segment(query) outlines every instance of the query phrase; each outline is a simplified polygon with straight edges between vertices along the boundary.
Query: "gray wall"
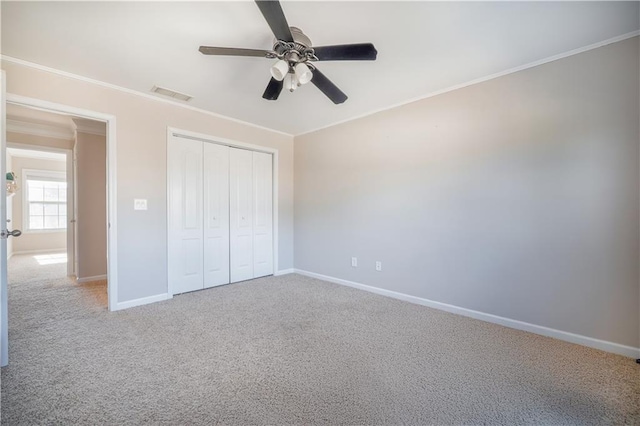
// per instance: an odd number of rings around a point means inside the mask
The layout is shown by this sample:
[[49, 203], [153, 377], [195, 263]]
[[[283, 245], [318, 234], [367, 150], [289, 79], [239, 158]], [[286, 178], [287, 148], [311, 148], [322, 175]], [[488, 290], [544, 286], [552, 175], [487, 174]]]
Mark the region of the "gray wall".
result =
[[[615, 44], [295, 138], [294, 201], [295, 268], [305, 270], [634, 347], [639, 347], [639, 127], [639, 49], [637, 37]], [[359, 268], [350, 267], [350, 257], [358, 256]], [[383, 261], [383, 272], [375, 272], [374, 264]]]
[[76, 252], [78, 257], [77, 262], [78, 269], [77, 274], [78, 279], [107, 275], [107, 245], [106, 190], [107, 186], [106, 177], [106, 167], [107, 157], [105, 136], [77, 132], [75, 145], [77, 194], [77, 245]]

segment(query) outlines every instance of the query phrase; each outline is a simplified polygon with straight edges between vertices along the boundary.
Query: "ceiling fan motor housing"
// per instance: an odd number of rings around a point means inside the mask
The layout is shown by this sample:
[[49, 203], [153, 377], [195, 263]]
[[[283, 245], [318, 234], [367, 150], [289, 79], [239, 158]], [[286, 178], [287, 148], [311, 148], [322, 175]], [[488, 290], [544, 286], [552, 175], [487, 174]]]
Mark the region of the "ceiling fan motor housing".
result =
[[290, 62], [303, 62], [308, 60], [307, 53], [312, 46], [311, 40], [298, 27], [289, 27], [294, 41], [292, 42], [287, 42], [275, 39], [273, 49], [277, 54], [282, 55]]
[[308, 36], [303, 33], [299, 28], [295, 27], [290, 27], [291, 33], [295, 42], [300, 44], [306, 48], [308, 48], [312, 46], [312, 45], [311, 41]]

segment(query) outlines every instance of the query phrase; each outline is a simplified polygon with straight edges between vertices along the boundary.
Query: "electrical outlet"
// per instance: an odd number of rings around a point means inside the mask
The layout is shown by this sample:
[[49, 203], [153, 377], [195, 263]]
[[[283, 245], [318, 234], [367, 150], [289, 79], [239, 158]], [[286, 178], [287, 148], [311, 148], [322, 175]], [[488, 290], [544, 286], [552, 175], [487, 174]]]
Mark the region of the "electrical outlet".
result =
[[353, 267], [357, 267], [357, 259], [356, 257], [352, 257], [351, 262], [351, 266]]
[[376, 270], [377, 271], [382, 271], [382, 262], [378, 261], [376, 261], [376, 266], [375, 264]]

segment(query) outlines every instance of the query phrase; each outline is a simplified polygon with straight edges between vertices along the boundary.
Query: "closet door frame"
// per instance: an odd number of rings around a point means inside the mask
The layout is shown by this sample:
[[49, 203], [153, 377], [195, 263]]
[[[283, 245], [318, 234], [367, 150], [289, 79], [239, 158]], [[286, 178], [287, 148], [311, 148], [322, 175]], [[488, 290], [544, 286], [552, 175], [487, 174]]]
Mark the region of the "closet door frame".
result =
[[[277, 149], [267, 147], [204, 134], [189, 131], [172, 127], [167, 127], [167, 154], [169, 141], [173, 136], [210, 143], [227, 146], [234, 148], [244, 149], [252, 151], [267, 153], [272, 155], [272, 166], [273, 180], [272, 184], [273, 226], [273, 274], [278, 275], [279, 268], [278, 253], [279, 236], [278, 227], [278, 211], [279, 205], [278, 201], [279, 187], [278, 175], [279, 153]], [[168, 288], [168, 294], [173, 295], [172, 283], [168, 278], [168, 272], [167, 270]], [[167, 216], [169, 213], [169, 200], [167, 196]], [[167, 157], [167, 178], [168, 180], [169, 160]], [[169, 234], [169, 225], [167, 220], [167, 238]], [[167, 256], [169, 256], [168, 249], [167, 250]]]

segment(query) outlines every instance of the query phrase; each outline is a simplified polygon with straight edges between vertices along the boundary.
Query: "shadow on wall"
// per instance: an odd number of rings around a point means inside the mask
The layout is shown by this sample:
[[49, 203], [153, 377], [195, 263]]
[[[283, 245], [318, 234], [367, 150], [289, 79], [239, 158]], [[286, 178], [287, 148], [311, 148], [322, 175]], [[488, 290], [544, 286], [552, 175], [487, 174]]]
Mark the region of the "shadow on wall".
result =
[[88, 120], [73, 119], [78, 127], [76, 132], [75, 151], [77, 162], [76, 170], [77, 212], [77, 276], [79, 280], [95, 277], [104, 277], [107, 273], [107, 233], [106, 200], [107, 196], [106, 167], [106, 133], [105, 124]]
[[[296, 138], [295, 161], [295, 268], [633, 347], [639, 347], [638, 301], [639, 211], [640, 149], [638, 140], [639, 82], [638, 37], [617, 43]], [[358, 268], [351, 268], [349, 259], [358, 257]], [[383, 262], [382, 272], [375, 271], [375, 261]]]

